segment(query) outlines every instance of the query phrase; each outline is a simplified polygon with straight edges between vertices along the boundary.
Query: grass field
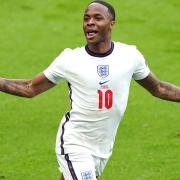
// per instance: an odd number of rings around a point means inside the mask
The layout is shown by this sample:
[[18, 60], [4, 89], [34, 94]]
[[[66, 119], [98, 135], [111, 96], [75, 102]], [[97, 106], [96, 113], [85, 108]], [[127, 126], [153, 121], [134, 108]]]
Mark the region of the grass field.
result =
[[[85, 41], [82, 31], [82, 18], [84, 9], [90, 1], [86, 0], [80, 1], [66, 0], [26, 0], [22, 1], [16, 0], [0, 0], [0, 77], [17, 78], [22, 78], [29, 79], [46, 68], [52, 61], [64, 48], [80, 46], [84, 45]], [[180, 180], [180, 107], [178, 103], [171, 103], [153, 98], [144, 90], [132, 81], [128, 107], [123, 121], [119, 129], [117, 136], [113, 155], [104, 172], [101, 178], [103, 180]], [[59, 173], [57, 166], [54, 150], [55, 138], [61, 116], [69, 109], [69, 103], [66, 84], [62, 83], [53, 89], [33, 99], [24, 99], [0, 93], [0, 180], [55, 180], [59, 178]], [[180, 0], [164, 0], [160, 1], [150, 0], [139, 1], [129, 0], [108, 0], [115, 6], [117, 13], [117, 23], [113, 35], [113, 40], [136, 45], [146, 58], [151, 69], [159, 78], [180, 85]]]

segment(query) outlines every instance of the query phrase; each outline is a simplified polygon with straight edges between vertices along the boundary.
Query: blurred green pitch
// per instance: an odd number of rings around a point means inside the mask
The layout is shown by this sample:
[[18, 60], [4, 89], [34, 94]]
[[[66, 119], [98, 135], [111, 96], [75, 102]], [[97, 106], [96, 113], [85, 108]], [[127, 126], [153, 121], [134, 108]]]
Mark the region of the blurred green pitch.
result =
[[[22, 1], [16, 0], [0, 0], [0, 76], [11, 78], [31, 78], [36, 74], [44, 70], [52, 61], [64, 48], [69, 47], [73, 48], [84, 45], [85, 41], [82, 30], [82, 18], [85, 6], [91, 1], [83, 0], [84, 1], [63, 0], [47, 0], [43, 1], [27, 0]], [[126, 180], [171, 180], [180, 179], [180, 109], [179, 104], [167, 102], [153, 98], [144, 90], [133, 82], [131, 88], [128, 106], [124, 119], [119, 129], [113, 155], [104, 172], [101, 179], [108, 180], [112, 179], [117, 180], [121, 179]], [[61, 116], [69, 109], [69, 102], [66, 84], [62, 83], [53, 89], [33, 99], [23, 99], [0, 93], [0, 179], [15, 180], [54, 180], [59, 178], [59, 174], [54, 151], [55, 138]], [[146, 58], [151, 69], [159, 78], [180, 85], [180, 4], [180, 0], [165, 0], [161, 1], [149, 0], [140, 1], [136, 2], [132, 0], [116, 1], [118, 0], [109, 0], [115, 7], [117, 14], [117, 21], [113, 36], [113, 40], [136, 45]]]

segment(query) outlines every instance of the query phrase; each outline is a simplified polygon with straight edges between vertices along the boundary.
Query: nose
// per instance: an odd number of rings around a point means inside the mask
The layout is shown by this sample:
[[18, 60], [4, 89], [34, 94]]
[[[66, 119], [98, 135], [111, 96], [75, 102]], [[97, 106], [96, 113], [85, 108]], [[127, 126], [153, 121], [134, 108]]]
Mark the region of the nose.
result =
[[90, 26], [94, 25], [94, 21], [93, 18], [90, 18], [88, 22], [87, 23], [88, 26]]

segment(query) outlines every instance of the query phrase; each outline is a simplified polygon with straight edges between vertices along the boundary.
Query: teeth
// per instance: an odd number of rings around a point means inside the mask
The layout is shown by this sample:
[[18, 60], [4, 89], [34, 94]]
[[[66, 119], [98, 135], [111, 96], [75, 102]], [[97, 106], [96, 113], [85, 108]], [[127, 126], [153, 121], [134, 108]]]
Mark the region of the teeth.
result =
[[90, 35], [90, 36], [95, 34], [95, 32], [91, 32], [87, 34]]
[[98, 33], [94, 32], [87, 32], [87, 36], [88, 38], [92, 38]]

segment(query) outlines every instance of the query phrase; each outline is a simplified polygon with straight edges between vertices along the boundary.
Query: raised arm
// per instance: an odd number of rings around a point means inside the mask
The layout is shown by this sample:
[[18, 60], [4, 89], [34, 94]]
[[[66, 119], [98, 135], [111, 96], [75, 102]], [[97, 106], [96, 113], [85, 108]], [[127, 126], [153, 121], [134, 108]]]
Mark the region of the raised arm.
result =
[[180, 87], [178, 87], [172, 84], [165, 82], [163, 82], [157, 79], [156, 76], [151, 73], [145, 79], [139, 80], [137, 82], [146, 89], [154, 96], [162, 99], [176, 102], [180, 102]]
[[55, 86], [55, 84], [54, 84], [47, 79], [43, 73], [40, 73], [31, 80], [20, 80], [10, 79], [0, 78], [0, 91], [10, 94], [22, 97], [31, 98]]

